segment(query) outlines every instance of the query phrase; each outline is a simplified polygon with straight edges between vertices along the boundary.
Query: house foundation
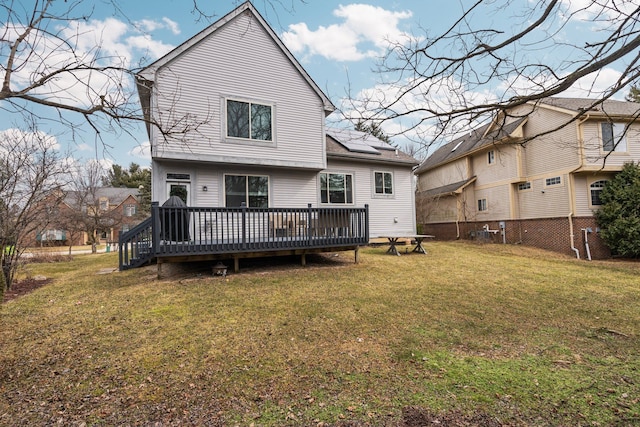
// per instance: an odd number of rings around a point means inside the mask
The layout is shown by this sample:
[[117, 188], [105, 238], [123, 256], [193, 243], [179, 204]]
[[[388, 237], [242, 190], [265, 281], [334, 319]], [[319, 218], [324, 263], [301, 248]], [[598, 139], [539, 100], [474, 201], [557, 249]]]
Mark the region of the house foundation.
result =
[[[477, 222], [441, 223], [422, 224], [422, 233], [435, 235], [437, 240], [472, 240], [496, 243], [520, 244], [561, 253], [583, 259], [606, 259], [611, 257], [611, 251], [599, 235], [599, 229], [594, 217], [559, 217], [553, 218]], [[504, 226], [504, 234], [500, 226], [502, 222]]]

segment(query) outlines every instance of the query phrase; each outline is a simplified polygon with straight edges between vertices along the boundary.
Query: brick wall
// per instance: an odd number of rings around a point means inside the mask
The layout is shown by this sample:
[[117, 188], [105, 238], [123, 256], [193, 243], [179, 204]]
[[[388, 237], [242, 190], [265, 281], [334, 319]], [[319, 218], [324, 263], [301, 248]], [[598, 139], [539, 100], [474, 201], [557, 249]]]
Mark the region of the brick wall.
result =
[[[504, 221], [506, 233], [506, 243], [515, 244], [521, 244], [570, 255], [576, 257], [575, 253], [571, 248], [571, 242], [569, 221], [567, 217]], [[454, 240], [458, 238], [458, 229], [460, 239], [471, 239], [497, 243], [503, 243], [502, 233], [484, 232], [483, 227], [488, 224], [490, 230], [499, 230], [499, 221], [489, 221], [487, 222], [469, 222], [459, 223], [457, 227], [455, 223], [422, 224], [422, 233], [435, 235], [436, 240]], [[578, 217], [572, 219], [574, 236], [573, 240], [575, 248], [579, 251], [581, 260], [587, 258], [584, 229], [591, 228], [592, 232], [587, 235], [591, 259], [605, 259], [611, 256], [610, 250], [598, 235], [595, 217]]]

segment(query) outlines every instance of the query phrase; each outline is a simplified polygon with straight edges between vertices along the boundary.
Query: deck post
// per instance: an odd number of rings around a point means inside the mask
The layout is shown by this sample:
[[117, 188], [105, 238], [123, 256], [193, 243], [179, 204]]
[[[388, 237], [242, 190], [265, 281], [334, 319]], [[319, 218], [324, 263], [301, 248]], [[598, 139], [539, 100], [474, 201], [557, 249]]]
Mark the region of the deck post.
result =
[[161, 228], [159, 210], [159, 202], [156, 201], [151, 203], [151, 223], [152, 233], [151, 246], [152, 244], [151, 250], [153, 254], [157, 254], [159, 250], [160, 246], [161, 232]]
[[239, 273], [240, 268], [239, 267], [239, 259], [240, 259], [238, 255], [235, 255], [234, 258], [234, 273]]
[[368, 244], [369, 241], [369, 205], [367, 204], [365, 204], [365, 239]]
[[304, 268], [306, 265], [306, 253], [302, 253], [301, 256], [301, 264]]
[[355, 264], [358, 264], [359, 262], [359, 246], [356, 246], [354, 252], [354, 260]]
[[312, 204], [310, 203], [308, 204], [307, 213], [307, 232], [306, 236], [307, 240], [307, 246], [310, 246], [312, 237]]
[[246, 250], [247, 234], [247, 223], [246, 218], [247, 206], [243, 202], [242, 207], [242, 248]]

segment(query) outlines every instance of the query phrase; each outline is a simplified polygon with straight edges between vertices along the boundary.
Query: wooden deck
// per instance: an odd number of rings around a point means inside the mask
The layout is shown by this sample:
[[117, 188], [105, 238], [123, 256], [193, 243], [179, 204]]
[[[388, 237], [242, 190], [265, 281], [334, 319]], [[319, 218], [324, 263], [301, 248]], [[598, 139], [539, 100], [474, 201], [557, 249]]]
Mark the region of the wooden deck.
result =
[[239, 269], [239, 259], [244, 258], [283, 255], [301, 255], [303, 264], [305, 255], [311, 253], [355, 250], [357, 263], [357, 251], [360, 246], [367, 244], [369, 239], [368, 206], [361, 208], [314, 208], [310, 205], [306, 208], [246, 208], [162, 207], [153, 202], [150, 218], [135, 228], [120, 237], [120, 258], [119, 265], [121, 270], [135, 267], [156, 260], [160, 271], [162, 263], [227, 259], [234, 259], [234, 271]]

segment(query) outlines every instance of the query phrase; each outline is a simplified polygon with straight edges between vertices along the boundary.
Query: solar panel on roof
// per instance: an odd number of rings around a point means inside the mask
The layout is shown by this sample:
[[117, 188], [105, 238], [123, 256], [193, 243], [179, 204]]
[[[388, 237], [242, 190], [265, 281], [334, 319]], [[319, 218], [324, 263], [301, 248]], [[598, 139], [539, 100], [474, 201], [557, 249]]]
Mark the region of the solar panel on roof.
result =
[[362, 153], [379, 155], [381, 154], [376, 148], [385, 149], [380, 146], [376, 145], [375, 148], [369, 143], [375, 138], [367, 138], [366, 134], [358, 132], [358, 133], [346, 130], [340, 130], [332, 129], [327, 131], [328, 134], [349, 151]]

